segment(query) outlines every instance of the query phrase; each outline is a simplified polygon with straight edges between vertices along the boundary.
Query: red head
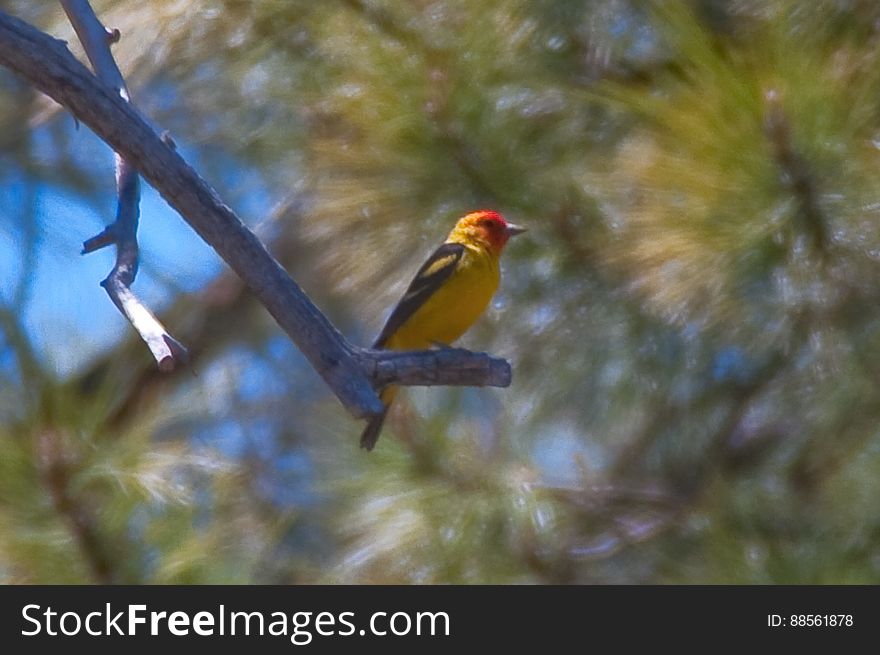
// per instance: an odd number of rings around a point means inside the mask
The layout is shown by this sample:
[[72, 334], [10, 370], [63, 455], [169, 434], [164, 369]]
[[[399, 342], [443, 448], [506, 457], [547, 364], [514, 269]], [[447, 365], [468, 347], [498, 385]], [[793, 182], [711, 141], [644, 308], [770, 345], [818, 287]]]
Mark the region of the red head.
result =
[[468, 214], [459, 219], [449, 236], [449, 240], [464, 243], [475, 242], [486, 247], [498, 255], [504, 247], [510, 237], [520, 234], [526, 230], [516, 225], [508, 223], [499, 213], [491, 210], [479, 210]]

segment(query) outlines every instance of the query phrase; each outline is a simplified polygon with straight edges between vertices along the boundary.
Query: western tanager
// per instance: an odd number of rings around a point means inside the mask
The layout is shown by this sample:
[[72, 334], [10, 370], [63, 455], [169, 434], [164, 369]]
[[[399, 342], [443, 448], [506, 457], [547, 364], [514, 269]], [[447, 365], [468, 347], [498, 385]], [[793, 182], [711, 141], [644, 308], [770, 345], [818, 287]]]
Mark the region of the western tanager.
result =
[[[525, 229], [509, 223], [496, 211], [482, 210], [470, 213], [459, 219], [446, 240], [419, 269], [404, 295], [392, 312], [372, 347], [380, 349], [417, 350], [450, 344], [460, 337], [482, 314], [499, 285], [500, 278], [499, 257], [509, 237], [522, 233]], [[396, 387], [388, 386], [380, 393], [385, 409], [382, 414], [370, 420], [361, 437], [360, 446], [371, 451], [378, 438], [386, 415], [396, 393]]]

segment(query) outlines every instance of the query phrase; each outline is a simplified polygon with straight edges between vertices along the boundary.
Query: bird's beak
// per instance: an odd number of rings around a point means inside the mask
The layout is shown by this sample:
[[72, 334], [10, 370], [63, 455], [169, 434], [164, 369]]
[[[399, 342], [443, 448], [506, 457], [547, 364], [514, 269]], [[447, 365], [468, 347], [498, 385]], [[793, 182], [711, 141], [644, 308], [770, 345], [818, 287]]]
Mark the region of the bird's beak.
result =
[[506, 227], [506, 233], [508, 237], [516, 236], [523, 233], [527, 231], [527, 229], [523, 227], [513, 224], [508, 224]]

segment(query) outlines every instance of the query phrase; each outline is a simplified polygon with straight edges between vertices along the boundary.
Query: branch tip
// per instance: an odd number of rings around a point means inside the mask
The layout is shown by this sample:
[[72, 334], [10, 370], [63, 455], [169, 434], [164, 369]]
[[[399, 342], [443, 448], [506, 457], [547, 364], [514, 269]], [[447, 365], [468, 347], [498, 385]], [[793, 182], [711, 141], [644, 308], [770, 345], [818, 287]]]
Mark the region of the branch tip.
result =
[[82, 249], [81, 254], [85, 255], [116, 243], [116, 239], [114, 227], [116, 223], [113, 223], [99, 234], [85, 241]]
[[[116, 245], [116, 260], [113, 268], [105, 280], [100, 283], [115, 305], [128, 320], [149, 348], [161, 371], [168, 372], [188, 360], [186, 349], [170, 335], [161, 323], [130, 289], [138, 269], [138, 254], [137, 231], [139, 212], [140, 190], [139, 177], [135, 166], [117, 151], [116, 156], [117, 215], [115, 221], [96, 236], [84, 242], [82, 253], [86, 254], [110, 245]], [[122, 75], [108, 46], [120, 40], [120, 30], [106, 28], [97, 17], [87, 0], [61, 0], [62, 5], [81, 43], [98, 79], [116, 90], [121, 98], [128, 104], [129, 95]]]
[[189, 353], [185, 346], [171, 336], [169, 333], [162, 335], [166, 345], [168, 347], [176, 361], [182, 364], [189, 364]]
[[473, 352], [465, 349], [448, 347], [438, 350], [405, 351], [361, 350], [356, 355], [368, 377], [377, 389], [391, 384], [428, 386], [443, 385], [508, 387], [512, 380], [511, 366], [506, 360], [481, 352]]

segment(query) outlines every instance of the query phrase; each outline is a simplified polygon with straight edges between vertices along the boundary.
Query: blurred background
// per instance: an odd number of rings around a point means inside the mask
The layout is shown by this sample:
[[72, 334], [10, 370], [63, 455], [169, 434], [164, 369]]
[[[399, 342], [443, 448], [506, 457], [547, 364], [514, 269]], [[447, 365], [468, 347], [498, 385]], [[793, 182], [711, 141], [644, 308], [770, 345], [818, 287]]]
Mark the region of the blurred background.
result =
[[[115, 206], [112, 153], [58, 106], [0, 68], [0, 581], [34, 583], [877, 583], [880, 570], [880, 5], [870, 0], [704, 0], [672, 3], [629, 0], [371, 0], [94, 1], [100, 20], [123, 33], [114, 51], [136, 104], [252, 227], [334, 323], [355, 343], [369, 344], [421, 261], [465, 211], [489, 206], [531, 229], [504, 254], [502, 287], [486, 317], [459, 343], [510, 359], [515, 377], [510, 389], [414, 388], [404, 393], [372, 455], [356, 446], [362, 423], [352, 419], [248, 291], [151, 188], [142, 196], [141, 272], [134, 287], [192, 353], [192, 368], [164, 376], [98, 285], [113, 265], [111, 250], [80, 257], [81, 243], [113, 219]], [[3, 0], [1, 8], [80, 48], [58, 3]]]

